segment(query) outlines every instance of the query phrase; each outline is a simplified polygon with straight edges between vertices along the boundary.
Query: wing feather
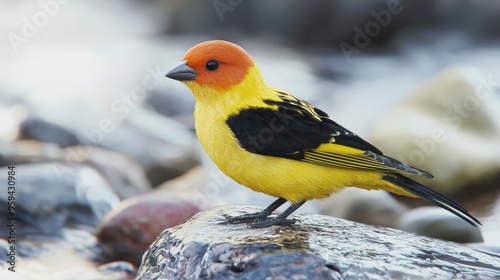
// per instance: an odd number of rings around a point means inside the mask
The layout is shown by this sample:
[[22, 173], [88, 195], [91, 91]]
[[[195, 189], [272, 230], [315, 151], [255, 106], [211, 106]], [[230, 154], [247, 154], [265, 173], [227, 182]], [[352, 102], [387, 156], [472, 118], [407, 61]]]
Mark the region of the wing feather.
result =
[[391, 173], [408, 173], [430, 178], [434, 178], [431, 174], [405, 164], [397, 160], [384, 155], [375, 147], [355, 134], [330, 119], [326, 113], [309, 104], [305, 101], [285, 93], [277, 91], [278, 99], [263, 100], [268, 107], [253, 107], [242, 110], [237, 114], [229, 116], [226, 122], [243, 148], [250, 152], [259, 154], [293, 159], [319, 165], [341, 168], [379, 171]]

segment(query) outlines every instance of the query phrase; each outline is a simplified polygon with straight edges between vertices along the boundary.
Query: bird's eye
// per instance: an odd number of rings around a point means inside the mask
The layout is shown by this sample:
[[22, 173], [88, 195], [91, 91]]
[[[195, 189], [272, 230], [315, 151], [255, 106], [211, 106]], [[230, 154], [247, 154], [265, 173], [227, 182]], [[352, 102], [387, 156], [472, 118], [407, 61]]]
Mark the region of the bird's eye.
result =
[[211, 60], [206, 63], [205, 67], [207, 70], [212, 72], [213, 71], [217, 70], [219, 66], [219, 63], [218, 62], [214, 60]]

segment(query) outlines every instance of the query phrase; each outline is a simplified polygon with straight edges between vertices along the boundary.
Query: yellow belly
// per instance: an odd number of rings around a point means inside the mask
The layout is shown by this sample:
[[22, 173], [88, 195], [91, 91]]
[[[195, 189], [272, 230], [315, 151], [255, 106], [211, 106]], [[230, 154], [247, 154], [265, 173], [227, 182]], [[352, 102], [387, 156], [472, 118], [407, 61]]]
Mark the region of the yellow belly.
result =
[[201, 116], [198, 112], [195, 116], [197, 134], [203, 147], [209, 156], [222, 171], [237, 182], [255, 191], [261, 192], [276, 197], [281, 197], [293, 202], [325, 198], [347, 186], [354, 186], [367, 189], [383, 189], [406, 195], [401, 189], [392, 187], [386, 182], [381, 180], [382, 174], [378, 172], [354, 170], [328, 167], [284, 158], [255, 154], [247, 151], [240, 146], [228, 126], [214, 115], [207, 115]]

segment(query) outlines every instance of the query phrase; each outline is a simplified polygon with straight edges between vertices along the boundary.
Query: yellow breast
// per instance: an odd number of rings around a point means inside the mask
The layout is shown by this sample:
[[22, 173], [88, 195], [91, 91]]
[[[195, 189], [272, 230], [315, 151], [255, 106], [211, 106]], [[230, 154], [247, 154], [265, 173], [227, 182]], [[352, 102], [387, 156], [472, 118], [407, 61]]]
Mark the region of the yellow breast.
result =
[[206, 107], [197, 105], [195, 111], [196, 131], [201, 144], [209, 156], [220, 169], [224, 173], [237, 182], [255, 191], [262, 192], [275, 197], [282, 197], [292, 202], [314, 199], [324, 198], [346, 186], [360, 185], [364, 182], [373, 182], [379, 179], [379, 175], [371, 172], [362, 172], [343, 169], [337, 169], [283, 158], [261, 155], [249, 152], [242, 148], [225, 122], [225, 116], [219, 112]]
[[194, 83], [187, 84], [193, 92], [197, 100], [195, 108], [195, 118], [196, 132], [201, 144], [209, 156], [220, 169], [224, 173], [239, 183], [255, 191], [262, 192], [272, 196], [285, 198], [289, 201], [294, 202], [327, 197], [331, 194], [347, 186], [357, 186], [362, 188], [373, 189], [373, 182], [380, 181], [380, 174], [355, 170], [333, 168], [284, 158], [262, 155], [249, 152], [240, 146], [232, 131], [226, 123], [228, 116], [235, 114], [243, 108], [268, 106], [261, 100], [265, 99], [278, 100], [275, 89], [265, 86], [260, 79], [260, 75], [249, 75], [247, 79], [227, 92], [219, 92], [212, 89], [202, 88]]

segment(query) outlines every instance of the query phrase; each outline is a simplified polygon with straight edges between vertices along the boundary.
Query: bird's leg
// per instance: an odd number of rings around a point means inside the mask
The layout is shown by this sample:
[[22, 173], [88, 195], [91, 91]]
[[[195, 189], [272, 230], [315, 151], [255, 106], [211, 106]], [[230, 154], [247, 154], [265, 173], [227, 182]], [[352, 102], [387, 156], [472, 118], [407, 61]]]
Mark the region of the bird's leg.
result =
[[306, 202], [304, 201], [301, 202], [293, 204], [282, 213], [276, 217], [275, 218], [271, 218], [264, 220], [257, 220], [247, 226], [250, 228], [263, 228], [268, 227], [274, 225], [290, 225], [300, 220], [294, 219], [286, 219], [290, 214], [296, 210]]
[[287, 201], [283, 198], [279, 198], [266, 208], [263, 211], [250, 214], [246, 214], [226, 219], [225, 223], [241, 223], [254, 222], [258, 221], [263, 220], [268, 217], [271, 213]]

